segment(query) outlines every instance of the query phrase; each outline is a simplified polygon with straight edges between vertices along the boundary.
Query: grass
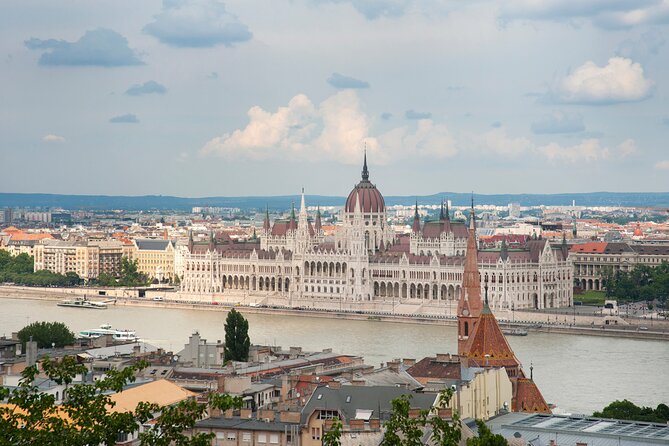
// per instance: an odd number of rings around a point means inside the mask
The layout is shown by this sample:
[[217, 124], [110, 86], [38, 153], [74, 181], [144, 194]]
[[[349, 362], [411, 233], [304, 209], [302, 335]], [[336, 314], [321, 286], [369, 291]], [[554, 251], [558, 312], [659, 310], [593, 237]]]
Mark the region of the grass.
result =
[[583, 305], [603, 305], [606, 299], [606, 295], [604, 291], [586, 291], [581, 294], [574, 294], [574, 301], [581, 301]]

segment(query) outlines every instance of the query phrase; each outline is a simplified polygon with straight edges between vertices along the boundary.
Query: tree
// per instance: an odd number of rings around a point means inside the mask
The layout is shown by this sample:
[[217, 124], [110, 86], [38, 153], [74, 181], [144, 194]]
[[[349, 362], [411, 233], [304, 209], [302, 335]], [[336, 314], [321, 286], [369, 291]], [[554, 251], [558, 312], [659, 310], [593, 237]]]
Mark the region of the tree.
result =
[[153, 428], [139, 435], [141, 445], [160, 446], [174, 444], [184, 446], [199, 446], [210, 445], [215, 434], [195, 433], [189, 437], [185, 432], [191, 431], [197, 421], [205, 415], [208, 406], [222, 410], [241, 406], [241, 399], [213, 393], [208, 396], [208, 404], [201, 404], [194, 400], [185, 400], [170, 406], [161, 406], [152, 403], [140, 402], [134, 412], [110, 412], [109, 408], [114, 406], [110, 394], [122, 391], [125, 385], [135, 380], [135, 373], [150, 364], [141, 361], [120, 371], [111, 369], [105, 373], [105, 377], [88, 384], [72, 384], [75, 376], [87, 372], [86, 367], [77, 363], [74, 357], [67, 356], [59, 361], [44, 359], [41, 364], [44, 373], [56, 383], [65, 385], [67, 389], [63, 403], [57, 406], [53, 395], [40, 392], [35, 382], [39, 367], [33, 366], [25, 369], [18, 387], [12, 390], [0, 386], [0, 400], [6, 399], [7, 405], [0, 407], [0, 445], [70, 445], [77, 446], [105, 444], [114, 445], [119, 434], [135, 432], [149, 420], [156, 419]]
[[[422, 440], [424, 428], [428, 427], [431, 431], [430, 439], [433, 444], [441, 446], [458, 446], [461, 436], [460, 418], [457, 412], [453, 412], [450, 422], [433, 413], [429, 410], [421, 410], [417, 416], [411, 417], [410, 396], [403, 395], [391, 401], [392, 411], [390, 418], [385, 424], [385, 431], [381, 446], [423, 446]], [[439, 393], [437, 403], [433, 409], [437, 410], [447, 408], [453, 395], [452, 391], [448, 389]]]
[[233, 307], [227, 316], [225, 326], [225, 338], [224, 361], [247, 361], [250, 347], [250, 339], [248, 333], [248, 321], [238, 312]]
[[341, 446], [341, 442], [342, 424], [338, 417], [335, 417], [332, 421], [332, 427], [323, 434], [322, 441], [322, 446]]
[[60, 348], [73, 344], [75, 340], [74, 333], [64, 324], [60, 322], [34, 322], [23, 328], [18, 333], [18, 337], [21, 341], [25, 349], [26, 342], [31, 339], [37, 343], [38, 348], [49, 348], [53, 346]]
[[69, 286], [75, 286], [80, 284], [81, 283], [81, 279], [79, 275], [75, 272], [66, 272], [65, 276], [67, 280]]
[[655, 410], [649, 407], [638, 406], [632, 402], [625, 400], [620, 401], [616, 400], [608, 405], [600, 412], [592, 413], [596, 417], [609, 418], [623, 420], [641, 421], [661, 423], [665, 423], [669, 422], [669, 407], [664, 404], [659, 404]]
[[478, 435], [479, 436], [467, 439], [466, 446], [508, 446], [508, 442], [502, 435], [498, 434], [493, 434], [490, 430], [485, 424], [482, 420], [477, 419], [476, 422], [478, 429]]

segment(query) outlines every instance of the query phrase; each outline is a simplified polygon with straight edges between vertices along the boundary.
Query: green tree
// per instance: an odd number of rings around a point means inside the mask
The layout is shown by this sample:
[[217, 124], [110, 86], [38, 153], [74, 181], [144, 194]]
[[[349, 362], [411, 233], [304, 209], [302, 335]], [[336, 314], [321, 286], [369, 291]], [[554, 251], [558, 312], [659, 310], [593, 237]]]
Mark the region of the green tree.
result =
[[628, 400], [616, 400], [605, 407], [602, 411], [593, 413], [595, 417], [609, 418], [623, 420], [641, 421], [661, 423], [665, 423], [669, 422], [669, 407], [664, 404], [659, 404], [655, 410], [649, 407], [638, 406]]
[[332, 426], [323, 434], [322, 441], [322, 446], [341, 446], [341, 442], [342, 424], [338, 417], [335, 417], [332, 421]]
[[250, 347], [250, 339], [248, 333], [248, 321], [238, 312], [233, 307], [227, 316], [225, 324], [225, 338], [224, 361], [247, 361]]
[[34, 322], [23, 328], [18, 333], [18, 337], [25, 349], [26, 342], [31, 339], [37, 343], [38, 348], [51, 348], [53, 343], [58, 348], [73, 344], [75, 340], [74, 333], [64, 324], [60, 322]]
[[[381, 446], [423, 446], [422, 438], [426, 427], [432, 431], [430, 439], [433, 444], [441, 446], [458, 446], [461, 436], [460, 416], [454, 412], [450, 421], [434, 415], [430, 410], [422, 410], [415, 416], [411, 416], [411, 396], [403, 395], [391, 401], [392, 411], [390, 418], [385, 424], [385, 431]], [[449, 389], [439, 393], [437, 403], [433, 409], [437, 410], [447, 408], [454, 392]]]
[[498, 434], [493, 434], [490, 430], [482, 420], [477, 419], [476, 422], [478, 429], [478, 435], [479, 436], [467, 439], [466, 446], [508, 446], [508, 442], [502, 435]]
[[79, 275], [75, 272], [66, 272], [65, 276], [67, 280], [69, 286], [75, 286], [80, 284], [81, 283], [81, 279]]
[[138, 271], [138, 263], [137, 259], [133, 260], [128, 259], [127, 257], [123, 257], [121, 261], [121, 275], [118, 284], [122, 286], [139, 286], [146, 285], [148, 281], [147, 277], [143, 274]]
[[5, 400], [10, 404], [0, 407], [0, 446], [11, 445], [71, 445], [75, 446], [94, 445], [114, 445], [119, 434], [137, 432], [139, 427], [159, 414], [152, 429], [140, 434], [140, 445], [161, 446], [165, 445], [198, 446], [210, 445], [214, 435], [202, 433], [186, 435], [205, 414], [208, 406], [223, 410], [241, 406], [241, 399], [214, 393], [209, 395], [208, 404], [201, 404], [194, 400], [185, 400], [169, 407], [150, 403], [139, 403], [134, 412], [109, 412], [114, 405], [110, 394], [122, 391], [125, 385], [135, 380], [135, 373], [149, 365], [143, 361], [121, 370], [109, 370], [104, 378], [88, 384], [72, 384], [75, 376], [87, 371], [85, 366], [78, 364], [73, 357], [66, 356], [60, 361], [45, 359], [41, 364], [44, 373], [58, 384], [65, 384], [67, 391], [63, 403], [56, 406], [54, 396], [40, 392], [34, 382], [38, 372], [38, 366], [27, 367], [22, 374], [23, 378], [16, 389], [0, 388], [0, 400]]

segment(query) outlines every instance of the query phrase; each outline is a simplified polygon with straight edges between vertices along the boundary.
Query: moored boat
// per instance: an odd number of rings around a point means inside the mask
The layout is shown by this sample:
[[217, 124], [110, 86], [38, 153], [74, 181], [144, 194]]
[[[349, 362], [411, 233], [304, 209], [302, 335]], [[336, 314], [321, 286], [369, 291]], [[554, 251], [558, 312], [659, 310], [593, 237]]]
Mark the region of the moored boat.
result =
[[103, 302], [98, 302], [89, 300], [85, 297], [77, 297], [73, 299], [66, 299], [62, 301], [57, 304], [58, 306], [67, 307], [83, 308], [94, 309], [107, 309], [107, 304]]
[[134, 330], [124, 329], [113, 329], [111, 325], [107, 324], [102, 324], [99, 328], [93, 329], [83, 330], [79, 332], [79, 338], [86, 339], [94, 339], [106, 335], [110, 335], [114, 341], [123, 342], [134, 342], [139, 340]]

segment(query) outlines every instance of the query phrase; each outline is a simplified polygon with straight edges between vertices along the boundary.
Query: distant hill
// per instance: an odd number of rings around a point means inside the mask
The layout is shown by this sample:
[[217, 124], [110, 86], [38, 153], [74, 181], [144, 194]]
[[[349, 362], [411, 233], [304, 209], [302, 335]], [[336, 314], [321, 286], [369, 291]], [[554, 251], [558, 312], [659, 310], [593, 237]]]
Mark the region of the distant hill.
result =
[[[206, 197], [194, 198], [155, 195], [137, 196], [77, 195], [0, 193], [0, 207], [61, 208], [73, 210], [100, 210], [119, 209], [132, 211], [143, 210], [175, 210], [186, 211], [195, 206], [237, 207], [244, 209], [259, 209], [267, 206], [271, 209], [283, 210], [289, 208], [293, 199], [299, 204], [299, 196]], [[669, 193], [625, 192], [621, 193], [603, 192], [555, 194], [474, 194], [476, 204], [505, 205], [512, 202], [519, 202], [522, 206], [545, 205], [570, 205], [574, 199], [577, 205], [588, 206], [626, 206], [649, 207], [669, 207]], [[417, 199], [420, 204], [438, 204], [442, 198], [450, 199], [455, 206], [469, 205], [472, 194], [465, 193], [444, 192], [423, 196], [385, 196], [386, 205], [412, 205]], [[306, 200], [309, 205], [334, 206], [343, 206], [346, 197], [314, 195], [307, 195]]]

